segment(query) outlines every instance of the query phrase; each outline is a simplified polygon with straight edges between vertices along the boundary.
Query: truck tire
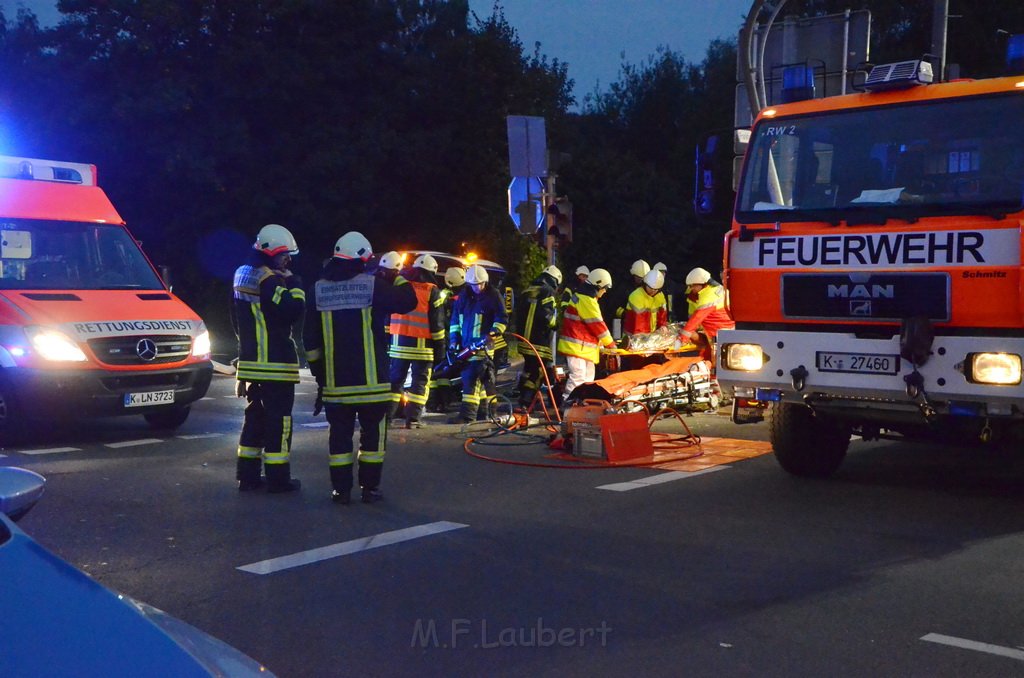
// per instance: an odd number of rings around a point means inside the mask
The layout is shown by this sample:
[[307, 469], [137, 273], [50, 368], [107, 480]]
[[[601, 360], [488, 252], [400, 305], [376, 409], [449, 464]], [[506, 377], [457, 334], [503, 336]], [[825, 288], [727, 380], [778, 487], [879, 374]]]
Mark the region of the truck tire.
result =
[[185, 422], [189, 415], [191, 407], [187, 405], [183, 407], [168, 408], [145, 413], [143, 416], [151, 428], [158, 430], [172, 430], [177, 428]]
[[20, 435], [23, 431], [23, 421], [18, 409], [16, 400], [9, 385], [0, 380], [0, 445], [10, 444], [20, 439]]
[[802, 404], [779, 402], [772, 405], [769, 417], [769, 431], [775, 457], [782, 468], [789, 473], [799, 477], [824, 478], [833, 474], [841, 465], [849, 445], [851, 431], [846, 427], [815, 414], [810, 408]]

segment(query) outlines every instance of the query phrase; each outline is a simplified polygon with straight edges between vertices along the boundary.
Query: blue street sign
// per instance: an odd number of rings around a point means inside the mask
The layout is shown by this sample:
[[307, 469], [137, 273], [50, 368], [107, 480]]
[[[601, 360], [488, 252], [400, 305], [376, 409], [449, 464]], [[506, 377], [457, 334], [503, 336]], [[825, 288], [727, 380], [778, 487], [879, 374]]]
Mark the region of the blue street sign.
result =
[[532, 235], [543, 222], [543, 214], [541, 196], [545, 187], [540, 177], [524, 177], [518, 176], [513, 178], [508, 187], [508, 212], [518, 231], [523, 234]]
[[514, 177], [548, 176], [548, 164], [546, 142], [545, 118], [535, 116], [507, 116], [507, 128], [509, 148], [510, 168], [510, 175]]

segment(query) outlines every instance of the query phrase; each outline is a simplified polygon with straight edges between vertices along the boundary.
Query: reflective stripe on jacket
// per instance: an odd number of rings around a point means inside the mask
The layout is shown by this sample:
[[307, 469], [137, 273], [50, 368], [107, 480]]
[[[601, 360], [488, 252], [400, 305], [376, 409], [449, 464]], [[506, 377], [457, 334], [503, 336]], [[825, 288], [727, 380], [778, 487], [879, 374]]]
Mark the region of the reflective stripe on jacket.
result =
[[596, 297], [582, 290], [573, 294], [570, 303], [566, 308], [557, 346], [560, 354], [579, 357], [594, 363], [599, 361], [601, 346], [611, 347], [615, 344], [604, 321]]
[[468, 286], [458, 296], [453, 309], [449, 330], [449, 342], [465, 347], [472, 345], [489, 335], [495, 335], [495, 341], [488, 348], [479, 350], [470, 360], [482, 360], [488, 355], [493, 355], [494, 349], [505, 345], [503, 338], [499, 344], [500, 335], [507, 329], [507, 318], [504, 301], [498, 292], [489, 286], [485, 287], [480, 294], [475, 294]]
[[397, 314], [392, 316], [389, 331], [391, 335], [391, 344], [388, 353], [391, 357], [404, 359], [434, 361], [434, 342], [442, 342], [445, 335], [444, 300], [438, 287], [433, 283], [420, 280], [410, 282], [415, 291], [417, 302], [416, 308], [408, 314]]
[[[519, 333], [535, 346], [542, 359], [548, 360], [552, 358], [550, 344], [552, 333], [557, 326], [558, 309], [555, 297], [555, 290], [545, 276], [541, 276], [521, 294], [518, 316]], [[518, 354], [525, 356], [535, 356], [533, 350], [521, 341], [518, 346]]]

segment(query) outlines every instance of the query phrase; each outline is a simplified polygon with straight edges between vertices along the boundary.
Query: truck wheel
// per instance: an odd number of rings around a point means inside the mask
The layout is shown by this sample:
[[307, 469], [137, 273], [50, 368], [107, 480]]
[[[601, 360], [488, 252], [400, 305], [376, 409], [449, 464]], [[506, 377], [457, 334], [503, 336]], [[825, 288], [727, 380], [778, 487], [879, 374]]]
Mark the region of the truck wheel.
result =
[[8, 444], [16, 441], [23, 430], [22, 425], [22, 419], [18, 411], [17, 404], [8, 385], [0, 382], [0, 444]]
[[151, 428], [161, 430], [170, 430], [175, 429], [185, 422], [189, 415], [190, 411], [190, 406], [183, 406], [185, 407], [172, 408], [152, 411], [144, 414], [143, 416]]
[[849, 445], [850, 432], [847, 427], [814, 414], [810, 408], [802, 404], [778, 402], [772, 405], [769, 420], [770, 439], [777, 462], [788, 472], [799, 477], [825, 478], [834, 473], [842, 463]]

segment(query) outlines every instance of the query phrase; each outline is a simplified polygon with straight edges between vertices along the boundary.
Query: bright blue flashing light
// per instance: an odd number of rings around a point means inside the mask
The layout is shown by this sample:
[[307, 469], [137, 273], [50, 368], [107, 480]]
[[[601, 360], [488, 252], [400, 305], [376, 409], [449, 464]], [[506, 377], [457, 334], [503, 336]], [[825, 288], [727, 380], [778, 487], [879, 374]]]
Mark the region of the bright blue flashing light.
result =
[[1007, 51], [1006, 62], [1009, 69], [1013, 72], [1024, 72], [1024, 34], [1018, 34], [1010, 37], [1007, 44]]
[[813, 67], [804, 65], [786, 66], [782, 74], [782, 98], [784, 103], [812, 99], [815, 95], [815, 80]]
[[962, 402], [952, 401], [949, 405], [949, 414], [952, 416], [968, 416], [972, 417], [981, 416], [983, 407], [982, 404], [970, 402]]

